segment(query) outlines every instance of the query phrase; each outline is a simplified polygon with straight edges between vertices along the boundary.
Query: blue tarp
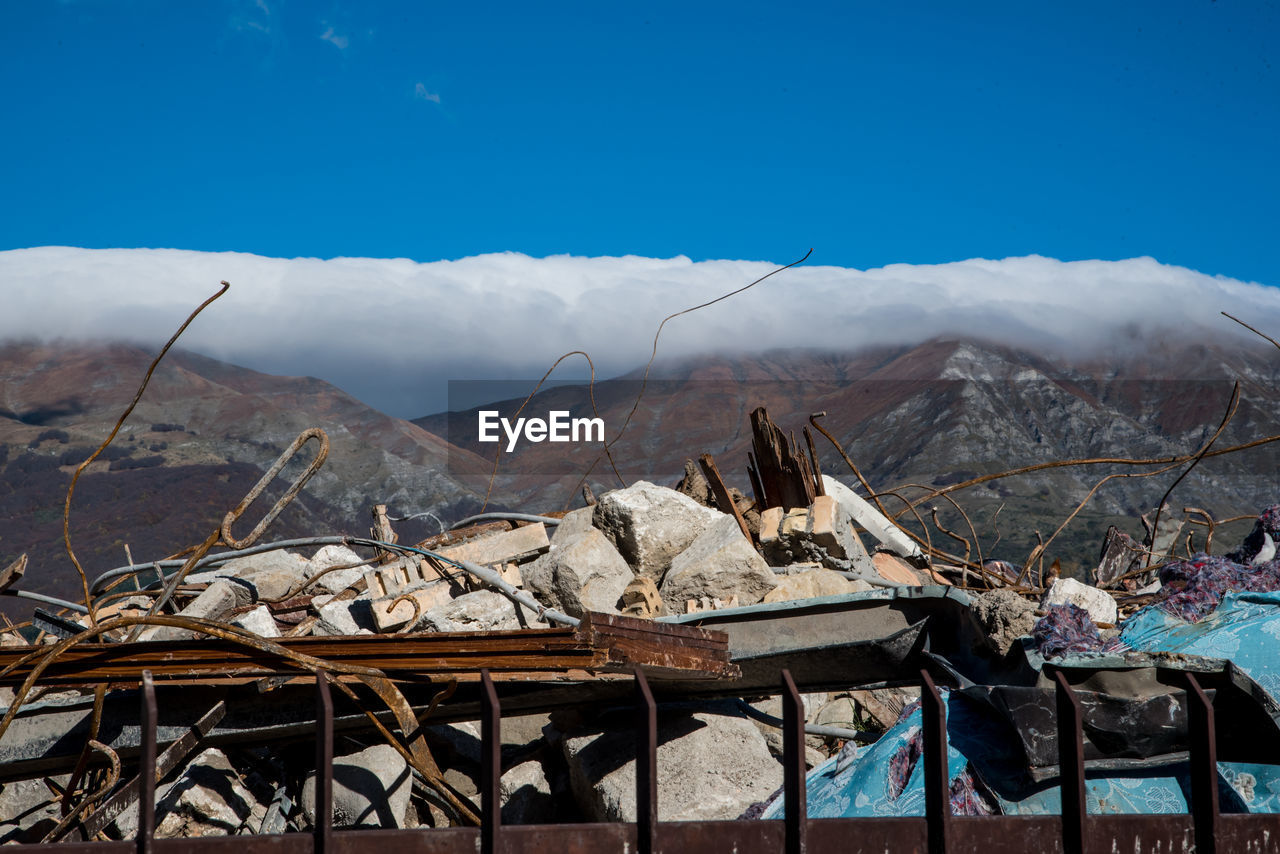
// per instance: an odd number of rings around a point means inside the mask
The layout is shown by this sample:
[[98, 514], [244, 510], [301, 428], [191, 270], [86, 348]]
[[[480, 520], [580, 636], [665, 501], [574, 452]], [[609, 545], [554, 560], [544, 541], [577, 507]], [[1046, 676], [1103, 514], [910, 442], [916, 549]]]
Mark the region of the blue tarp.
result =
[[[923, 765], [912, 747], [921, 732], [922, 714], [917, 706], [873, 744], [859, 749], [851, 760], [848, 751], [814, 768], [807, 776], [808, 815], [813, 818], [836, 817], [921, 816], [925, 805]], [[994, 727], [970, 700], [943, 690], [943, 701], [947, 709], [948, 761], [953, 814], [1059, 815], [1060, 793], [1057, 783], [1010, 785], [1005, 781], [998, 787], [988, 784], [974, 771], [974, 764], [998, 766], [1009, 758], [1006, 754], [1010, 747], [1006, 734]], [[1091, 772], [1086, 775], [1086, 807], [1090, 813], [1187, 813], [1190, 788], [1186, 761], [1171, 763], [1160, 770]], [[1220, 763], [1220, 800], [1223, 813], [1275, 812], [1277, 797], [1273, 767]], [[783, 803], [779, 796], [763, 813], [762, 818], [782, 818]], [[1233, 782], [1251, 795], [1245, 799], [1232, 788]], [[903, 757], [916, 760], [903, 770]]]
[[[1280, 699], [1280, 592], [1227, 592], [1215, 610], [1193, 623], [1156, 606], [1144, 608], [1122, 624], [1119, 642], [1132, 651], [1168, 652], [1230, 660], [1275, 699]], [[909, 711], [873, 745], [848, 751], [814, 768], [807, 777], [809, 814], [813, 817], [842, 817], [924, 815], [923, 765], [919, 762], [921, 713], [918, 707]], [[1033, 783], [1028, 775], [979, 773], [978, 769], [1007, 768], [1011, 760], [1008, 733], [993, 725], [980, 708], [965, 696], [943, 691], [948, 714], [948, 772], [951, 778], [952, 808], [955, 814], [1059, 814], [1060, 793], [1056, 783]], [[1187, 813], [1189, 788], [1186, 761], [1172, 761], [1157, 768], [1088, 772], [1086, 792], [1089, 813]], [[1221, 811], [1280, 813], [1280, 766], [1220, 762], [1219, 769]], [[780, 798], [764, 811], [764, 818], [780, 818], [783, 806]], [[1114, 656], [1094, 656], [1099, 663]]]

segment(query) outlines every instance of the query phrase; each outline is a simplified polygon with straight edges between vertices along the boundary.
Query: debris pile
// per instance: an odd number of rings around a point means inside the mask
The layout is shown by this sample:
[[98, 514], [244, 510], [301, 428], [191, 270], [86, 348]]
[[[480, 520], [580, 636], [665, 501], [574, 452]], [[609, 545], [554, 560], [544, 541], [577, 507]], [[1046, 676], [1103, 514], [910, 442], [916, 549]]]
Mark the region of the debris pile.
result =
[[[1254, 780], [1232, 809], [1267, 812], [1280, 803], [1280, 777], [1244, 755], [1255, 737], [1280, 743], [1280, 670], [1265, 638], [1280, 634], [1280, 564], [1274, 557], [1280, 506], [1265, 509], [1249, 539], [1228, 555], [1165, 560], [1120, 531], [1109, 531], [1091, 585], [1044, 567], [1042, 553], [1022, 565], [970, 556], [946, 552], [849, 486], [820, 471], [807, 428], [808, 454], [759, 411], [752, 414], [751, 497], [727, 487], [709, 454], [690, 462], [674, 487], [636, 481], [566, 513], [486, 513], [413, 545], [399, 543], [386, 505], [375, 505], [370, 535], [256, 543], [273, 516], [301, 487], [302, 477], [249, 537], [237, 541], [229, 528], [309, 434], [303, 436], [205, 544], [174, 558], [125, 566], [85, 582], [91, 601], [77, 613], [39, 610], [33, 623], [0, 634], [0, 683], [6, 710], [0, 729], [0, 842], [129, 839], [138, 829], [139, 691], [155, 682], [162, 750], [157, 765], [156, 835], [163, 837], [303, 832], [317, 825], [314, 685], [334, 684], [333, 826], [427, 828], [476, 823], [483, 762], [479, 717], [491, 686], [502, 699], [502, 819], [512, 824], [635, 820], [637, 816], [633, 686], [642, 675], [658, 700], [659, 819], [688, 821], [779, 816], [783, 753], [779, 673], [787, 671], [803, 693], [811, 816], [921, 814], [924, 802], [918, 679], [923, 668], [947, 688], [952, 810], [965, 815], [1049, 813], [1057, 808], [1057, 750], [1039, 735], [1053, 730], [1047, 667], [1070, 668], [1087, 701], [1110, 715], [1089, 732], [1085, 754], [1104, 771], [1091, 778], [1090, 797], [1139, 809], [1186, 809], [1178, 788], [1187, 727], [1168, 674], [1191, 669], [1214, 686], [1220, 707], [1256, 724], [1249, 739], [1221, 742], [1224, 781]], [[1121, 775], [1150, 777], [1154, 794], [1117, 800], [1110, 792]], [[21, 557], [0, 576], [0, 588], [17, 584], [25, 565]], [[1161, 713], [1176, 723], [1158, 738], [1144, 728]]]

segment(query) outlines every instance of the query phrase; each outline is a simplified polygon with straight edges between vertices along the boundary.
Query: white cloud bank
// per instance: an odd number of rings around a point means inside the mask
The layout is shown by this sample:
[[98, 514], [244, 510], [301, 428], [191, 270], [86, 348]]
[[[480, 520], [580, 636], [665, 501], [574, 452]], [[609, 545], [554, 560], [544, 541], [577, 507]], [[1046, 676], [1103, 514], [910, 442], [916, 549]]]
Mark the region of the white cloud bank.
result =
[[[393, 414], [412, 417], [444, 408], [445, 380], [536, 378], [560, 355], [575, 348], [588, 351], [605, 377], [644, 365], [655, 331], [663, 316], [731, 291], [774, 269], [772, 263], [628, 257], [532, 257], [508, 252], [424, 264], [402, 259], [275, 259], [246, 254], [167, 250], [97, 250], [45, 247], [0, 252], [0, 338], [123, 338], [158, 347], [223, 278], [233, 286], [186, 331], [179, 346], [262, 371], [318, 376]], [[1106, 345], [1118, 326], [1212, 330], [1233, 335], [1238, 327], [1218, 314], [1226, 310], [1271, 333], [1280, 329], [1280, 290], [1158, 263], [1152, 259], [1067, 262], [1034, 256], [930, 265], [895, 265], [869, 270], [816, 266], [794, 267], [735, 297], [666, 324], [659, 357], [778, 347], [854, 348], [873, 344], [914, 343], [940, 335], [971, 335], [1020, 345], [1084, 351]]]

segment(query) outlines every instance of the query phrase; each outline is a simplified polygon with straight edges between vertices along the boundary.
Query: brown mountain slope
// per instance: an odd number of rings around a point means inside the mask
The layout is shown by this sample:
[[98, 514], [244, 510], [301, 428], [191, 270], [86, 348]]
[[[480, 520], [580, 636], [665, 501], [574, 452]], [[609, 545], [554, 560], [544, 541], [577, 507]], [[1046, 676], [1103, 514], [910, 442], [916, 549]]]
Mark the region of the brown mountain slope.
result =
[[[478, 506], [477, 498], [443, 471], [449, 449], [442, 440], [407, 422], [383, 415], [319, 379], [268, 376], [191, 353], [174, 351], [160, 365], [142, 399], [108, 452], [87, 469], [76, 490], [71, 519], [72, 544], [91, 575], [124, 563], [126, 542], [137, 560], [161, 558], [205, 538], [300, 431], [316, 425], [325, 429], [333, 443], [327, 464], [268, 532], [268, 538], [367, 531], [370, 506], [390, 502], [400, 513], [434, 508], [437, 513], [465, 513]], [[74, 469], [101, 442], [132, 397], [154, 354], [127, 345], [79, 346], [11, 343], [0, 348], [0, 563], [28, 551], [31, 562], [24, 588], [79, 599], [79, 584], [61, 541], [63, 501]], [[281, 476], [289, 479], [315, 453], [311, 442]], [[247, 529], [269, 505], [263, 499], [246, 514]], [[405, 536], [436, 530], [418, 522], [405, 527]], [[453, 455], [465, 471], [465, 453]]]

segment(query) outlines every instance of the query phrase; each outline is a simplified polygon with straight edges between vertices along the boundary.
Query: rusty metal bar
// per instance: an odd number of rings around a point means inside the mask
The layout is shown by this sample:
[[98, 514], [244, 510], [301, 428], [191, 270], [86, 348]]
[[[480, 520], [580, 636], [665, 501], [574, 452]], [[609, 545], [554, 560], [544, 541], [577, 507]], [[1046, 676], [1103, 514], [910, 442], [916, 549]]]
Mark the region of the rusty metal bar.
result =
[[785, 850], [788, 854], [805, 854], [807, 838], [807, 804], [804, 730], [805, 718], [802, 698], [789, 670], [783, 669], [781, 673], [783, 687], [782, 700], [784, 724], [783, 735]]
[[1084, 852], [1087, 836], [1085, 830], [1086, 810], [1083, 744], [1083, 727], [1081, 706], [1070, 685], [1061, 671], [1055, 671], [1059, 750], [1059, 775], [1061, 806], [1061, 831], [1063, 850], [1067, 852]]
[[[489, 669], [495, 681], [544, 679], [561, 680], [565, 670], [616, 674], [625, 677], [635, 664], [647, 667], [651, 676], [686, 678], [737, 676], [740, 670], [729, 661], [728, 636], [717, 631], [608, 614], [588, 613], [577, 628], [521, 629], [471, 633], [461, 632], [398, 636], [295, 637], [291, 638], [231, 640], [214, 637], [101, 645], [83, 643], [65, 650], [41, 672], [40, 685], [135, 681], [145, 668], [158, 680], [227, 683], [231, 678], [249, 680], [273, 676], [302, 676], [304, 669], [290, 662], [286, 653], [308, 655], [336, 664], [374, 668], [408, 679], [447, 676], [478, 681], [480, 669]], [[21, 684], [40, 660], [22, 661], [31, 654], [27, 647], [0, 649], [0, 671], [9, 667], [0, 684]], [[157, 617], [155, 623], [193, 629], [196, 623], [176, 617]]]
[[142, 696], [141, 711], [141, 750], [139, 776], [139, 808], [136, 847], [138, 854], [152, 854], [155, 825], [155, 777], [157, 741], [157, 706], [153, 682], [149, 670], [142, 673], [141, 692]]
[[636, 790], [637, 814], [636, 820], [637, 848], [638, 854], [654, 854], [656, 833], [658, 797], [657, 792], [657, 705], [642, 668], [634, 668], [637, 699]]
[[[316, 473], [326, 460], [329, 450], [329, 438], [323, 429], [317, 427], [304, 430], [279, 457], [239, 504], [225, 515], [220, 528], [221, 539], [232, 549], [243, 549], [251, 546], [294, 498], [311, 477]], [[237, 541], [231, 534], [231, 526], [260, 495], [286, 464], [312, 438], [318, 440], [319, 448], [314, 458], [248, 535]]]
[[930, 854], [944, 854], [948, 849], [948, 839], [950, 824], [950, 795], [947, 753], [946, 712], [939, 692], [927, 670], [921, 669], [921, 694], [923, 725], [923, 754], [926, 822], [928, 834], [928, 850]]
[[1218, 772], [1217, 768], [1215, 718], [1212, 702], [1192, 672], [1186, 674], [1188, 689], [1188, 719], [1190, 750], [1191, 812], [1193, 819], [1197, 854], [1214, 854], [1217, 848], [1217, 831], [1219, 824]]
[[480, 850], [483, 854], [494, 854], [497, 850], [497, 839], [501, 826], [501, 803], [500, 790], [501, 768], [500, 706], [493, 681], [487, 669], [481, 671], [482, 692], [480, 793], [481, 799]]
[[333, 770], [333, 705], [327, 675], [322, 671], [316, 673], [316, 703], [317, 707], [316, 738], [315, 820], [313, 830], [313, 854], [329, 854], [333, 851], [332, 840]]

